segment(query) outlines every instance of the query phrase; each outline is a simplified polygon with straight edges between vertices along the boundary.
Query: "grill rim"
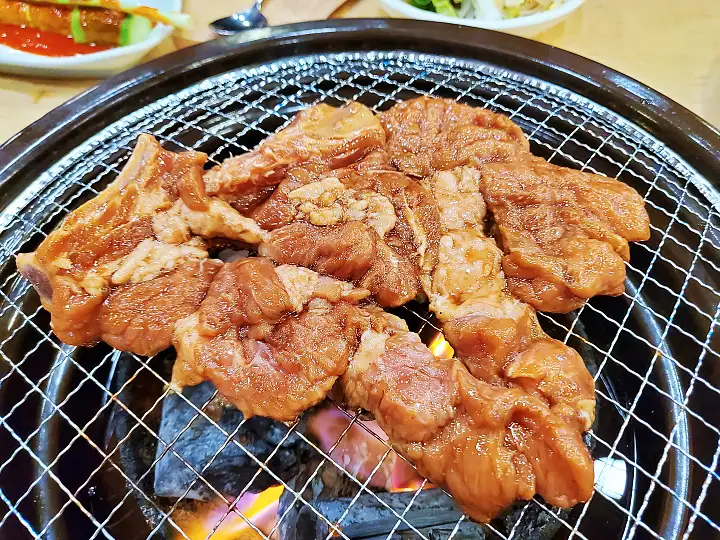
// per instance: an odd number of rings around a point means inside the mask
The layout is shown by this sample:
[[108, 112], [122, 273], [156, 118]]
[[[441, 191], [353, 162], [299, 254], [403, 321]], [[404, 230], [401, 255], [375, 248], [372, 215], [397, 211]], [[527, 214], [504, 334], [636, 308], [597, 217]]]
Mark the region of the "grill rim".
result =
[[[383, 47], [382, 46], [386, 44], [383, 44], [373, 43], [371, 49], [376, 50]], [[106, 125], [114, 121], [114, 119], [108, 119], [107, 117], [102, 119], [103, 121]], [[183, 86], [184, 87], [189, 85], [192, 84], [192, 80], [191, 82], [186, 82], [188, 81], [181, 80], [180, 82]], [[130, 105], [133, 109], [137, 109], [138, 107], [137, 103], [136, 101], [134, 105]], [[349, 52], [347, 47], [342, 47], [340, 48], [344, 50], [341, 52]], [[125, 116], [128, 112], [124, 111], [120, 113], [120, 116]], [[291, 53], [296, 55], [299, 54], [295, 49]], [[260, 64], [264, 63], [264, 59], [258, 62], [255, 58], [256, 63], [260, 63]], [[514, 67], [511, 69], [515, 70], [522, 71], [520, 68]], [[243, 67], [241, 66], [234, 66], [236, 70], [237, 69]], [[0, 195], [2, 195], [2, 189], [1, 191], [2, 186], [0, 186]], [[648, 131], [646, 127], [639, 124], [640, 125], [647, 131]], [[535, 73], [533, 73], [532, 76], [539, 76]], [[489, 60], [485, 59], [482, 60], [485, 61], [489, 62]], [[153, 97], [152, 99], [153, 101], [157, 98]], [[553, 82], [556, 82], [557, 79], [554, 79]], [[323, 52], [329, 52], [325, 50], [324, 50]], [[602, 103], [597, 101], [596, 101], [596, 103]], [[202, 78], [206, 77], [205, 76], [204, 74]], [[60, 136], [60, 139], [62, 139], [62, 136]], [[28, 177], [32, 178], [32, 175]], [[667, 146], [672, 149], [669, 145]], [[684, 156], [681, 158], [684, 159]], [[662, 137], [663, 139], [664, 141], [664, 137]], [[685, 165], [684, 162], [683, 165]], [[0, 178], [2, 178], [1, 175]], [[710, 182], [707, 183], [710, 184]], [[497, 61], [496, 64], [497, 66]]]
[[46, 170], [86, 137], [87, 132], [97, 132], [134, 110], [210, 76], [241, 67], [268, 62], [286, 56], [304, 54], [380, 50], [386, 45], [415, 52], [474, 58], [530, 75], [567, 88], [609, 109], [659, 139], [682, 158], [715, 188], [720, 188], [720, 182], [712, 180], [720, 155], [720, 131], [688, 109], [635, 79], [581, 56], [537, 42], [497, 32], [449, 24], [410, 20], [378, 19], [345, 19], [294, 24], [248, 32], [241, 35], [203, 43], [172, 53], [113, 77], [67, 102], [16, 134], [0, 147], [0, 211], [4, 210], [40, 172]]

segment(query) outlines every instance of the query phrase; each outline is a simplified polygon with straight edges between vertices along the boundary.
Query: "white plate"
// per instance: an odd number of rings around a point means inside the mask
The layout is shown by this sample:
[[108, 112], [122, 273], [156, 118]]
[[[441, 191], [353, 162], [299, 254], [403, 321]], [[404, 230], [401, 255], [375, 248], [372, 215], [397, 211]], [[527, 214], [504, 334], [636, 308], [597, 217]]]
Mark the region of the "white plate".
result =
[[533, 37], [559, 23], [581, 6], [584, 0], [567, 0], [558, 8], [548, 11], [512, 19], [494, 20], [471, 19], [450, 17], [413, 7], [404, 0], [381, 0], [383, 9], [394, 16], [463, 25], [500, 31], [525, 37]]
[[[146, 40], [133, 45], [113, 48], [95, 53], [66, 57], [50, 57], [28, 53], [0, 45], [0, 71], [8, 73], [24, 75], [37, 75], [47, 77], [86, 77], [90, 78], [105, 77], [124, 70], [140, 62], [144, 56], [172, 33], [173, 29], [165, 25], [156, 25]], [[182, 7], [182, 0], [143, 0], [141, 4], [164, 11], [180, 11]]]

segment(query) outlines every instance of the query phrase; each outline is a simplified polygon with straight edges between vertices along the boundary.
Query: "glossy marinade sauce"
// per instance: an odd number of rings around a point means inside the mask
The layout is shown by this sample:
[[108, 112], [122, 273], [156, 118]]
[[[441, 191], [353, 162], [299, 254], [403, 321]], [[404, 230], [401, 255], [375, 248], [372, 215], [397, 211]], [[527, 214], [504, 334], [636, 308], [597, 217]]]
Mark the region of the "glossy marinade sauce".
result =
[[112, 45], [83, 44], [75, 42], [71, 36], [67, 36], [53, 32], [39, 30], [18, 25], [0, 24], [0, 44], [22, 51], [45, 56], [56, 57], [62, 57], [93, 53], [113, 48]]

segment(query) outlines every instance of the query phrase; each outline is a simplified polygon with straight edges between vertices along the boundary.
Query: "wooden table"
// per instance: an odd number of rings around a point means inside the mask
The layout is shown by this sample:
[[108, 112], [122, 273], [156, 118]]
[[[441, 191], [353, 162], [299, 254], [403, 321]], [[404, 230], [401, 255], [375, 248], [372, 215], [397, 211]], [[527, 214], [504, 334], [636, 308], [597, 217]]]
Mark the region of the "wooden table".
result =
[[[563, 24], [539, 36], [538, 40], [588, 57], [631, 76], [676, 100], [716, 126], [720, 126], [720, 5], [717, 0], [586, 0], [586, 4]], [[93, 85], [96, 81], [43, 80], [0, 75], [0, 142], [4, 140], [64, 101]], [[207, 29], [208, 21], [245, 7], [249, 0], [185, 0], [186, 9], [196, 20], [196, 29], [189, 34], [174, 37], [161, 45], [152, 55], [156, 56], [211, 37]], [[375, 17], [384, 16], [377, 0], [353, 0], [333, 15], [341, 17]]]

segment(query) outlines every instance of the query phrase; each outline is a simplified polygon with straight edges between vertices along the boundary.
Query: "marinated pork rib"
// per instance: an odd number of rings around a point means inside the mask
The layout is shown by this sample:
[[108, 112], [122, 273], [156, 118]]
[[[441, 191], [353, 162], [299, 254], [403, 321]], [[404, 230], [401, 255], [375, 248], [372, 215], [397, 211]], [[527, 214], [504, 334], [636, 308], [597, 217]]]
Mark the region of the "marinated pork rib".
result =
[[208, 172], [205, 177], [208, 193], [229, 202], [245, 213], [266, 198], [283, 179], [288, 168], [314, 159], [322, 162], [335, 169], [353, 163], [375, 148], [380, 147], [385, 143], [385, 133], [377, 117], [366, 107], [359, 103], [353, 102], [346, 106], [338, 108], [320, 104], [301, 111], [286, 128], [268, 137], [255, 149], [245, 154], [228, 159]]
[[628, 241], [642, 241], [650, 238], [649, 221], [642, 198], [634, 189], [617, 180], [553, 165], [541, 159], [534, 158], [521, 163], [489, 164], [482, 169], [481, 190], [496, 222], [498, 237], [505, 253], [502, 264], [511, 291], [518, 297], [542, 311], [565, 313], [578, 308], [588, 299], [598, 295], [619, 295], [624, 291], [625, 263], [630, 257]]
[[624, 291], [625, 261], [629, 260], [629, 242], [649, 239], [649, 220], [641, 197], [630, 187], [613, 179], [555, 166], [530, 154], [528, 143], [518, 126], [502, 115], [456, 103], [450, 100], [423, 97], [398, 104], [381, 115], [392, 163], [408, 174], [424, 177], [460, 166], [480, 167], [483, 173], [482, 193], [494, 216], [498, 238], [506, 255], [501, 262], [511, 290], [517, 297], [542, 311], [567, 312], [579, 307], [588, 299], [596, 295], [618, 295]]
[[347, 404], [354, 408], [363, 408], [373, 413], [380, 428], [389, 436], [407, 441], [423, 441], [429, 439], [454, 417], [455, 388], [450, 373], [454, 359], [436, 359], [415, 333], [410, 333], [401, 318], [367, 307], [364, 312], [368, 320], [368, 328], [363, 332], [360, 345], [342, 379], [343, 390]]
[[492, 240], [482, 233], [486, 207], [479, 194], [480, 172], [475, 168], [463, 167], [454, 170], [437, 173], [426, 181], [439, 206], [441, 229], [444, 234], [440, 240], [438, 262], [432, 274], [425, 276], [423, 281], [430, 301], [430, 307], [444, 324], [443, 330], [449, 343], [474, 376], [488, 383], [518, 387], [545, 400], [554, 412], [580, 431], [589, 430], [594, 419], [594, 383], [581, 358], [573, 349], [547, 336], [539, 325], [533, 308], [508, 294], [500, 262], [503, 255]]
[[51, 313], [53, 329], [61, 340], [71, 345], [91, 345], [103, 339], [118, 349], [145, 355], [154, 354], [169, 346], [174, 323], [197, 309], [220, 263], [209, 259], [204, 240], [196, 235], [217, 236], [258, 244], [264, 232], [251, 220], [245, 218], [223, 201], [209, 198], [205, 193], [202, 176], [206, 155], [197, 152], [175, 153], [163, 150], [153, 137], [142, 134], [130, 159], [116, 180], [96, 197], [66, 217], [62, 225], [45, 239], [35, 252], [17, 255], [17, 268], [35, 287], [45, 308]]
[[306, 223], [295, 223], [273, 231], [267, 242], [259, 246], [259, 253], [283, 264], [294, 264], [311, 268], [323, 274], [352, 282], [371, 291], [376, 302], [383, 306], [396, 306], [404, 304], [413, 299], [419, 291], [416, 269], [410, 262], [399, 256], [382, 240], [372, 228], [363, 223], [350, 223], [328, 227], [321, 227]]
[[411, 460], [423, 476], [446, 489], [473, 519], [486, 522], [517, 499], [530, 499], [536, 492], [552, 505], [567, 507], [589, 499], [593, 486], [593, 463], [577, 429], [552, 412], [544, 401], [519, 389], [491, 385], [472, 377], [461, 364], [452, 359], [436, 358], [400, 320], [388, 314], [371, 316], [374, 323], [363, 333], [358, 350], [341, 380], [348, 405], [370, 410], [396, 450]]
[[472, 107], [447, 99], [422, 97], [399, 103], [379, 116], [387, 134], [387, 149], [391, 157], [391, 163], [404, 173], [418, 177], [426, 177], [440, 170], [446, 170], [465, 165], [478, 166], [484, 163], [523, 160], [529, 157], [529, 143], [519, 127], [506, 117], [486, 109]]
[[[379, 117], [357, 102], [339, 109], [319, 104], [300, 113], [287, 128], [269, 137], [257, 148], [204, 172], [205, 154], [165, 152], [151, 136], [143, 135], [122, 173], [106, 190], [74, 212], [34, 252], [17, 256], [18, 270], [34, 284], [62, 342], [85, 346], [104, 340], [115, 348], [150, 355], [173, 344], [178, 352], [171, 383], [176, 390], [208, 380], [247, 417], [259, 415], [287, 422], [322, 400], [339, 379], [348, 405], [371, 411], [395, 448], [413, 462], [425, 477], [448, 490], [474, 519], [487, 521], [512, 502], [539, 494], [552, 505], [567, 507], [589, 499], [593, 485], [593, 463], [580, 436], [595, 420], [594, 382], [577, 352], [544, 334], [534, 310], [568, 311], [595, 294], [621, 293], [630, 241], [648, 238], [648, 218], [638, 193], [614, 180], [560, 168], [533, 157], [519, 127], [502, 115], [441, 99], [421, 98], [397, 105]], [[399, 306], [424, 291], [457, 358], [436, 358], [403, 321], [375, 306]], [[209, 258], [212, 247], [227, 241], [255, 245], [262, 256], [224, 262]], [[489, 208], [500, 247], [484, 233]]]
[[375, 152], [351, 167], [333, 169], [316, 162], [292, 169], [270, 198], [257, 208], [251, 215], [262, 226], [272, 231], [267, 240], [259, 249], [260, 253], [280, 263], [303, 265], [344, 280], [350, 280], [370, 290], [378, 304], [385, 306], [397, 306], [412, 300], [420, 290], [418, 278], [423, 247], [416, 243], [411, 220], [422, 220], [426, 229], [433, 230], [432, 216], [415, 211], [415, 207], [431, 207], [420, 203], [422, 198], [431, 196], [416, 182], [389, 167], [382, 152]]
[[368, 296], [369, 291], [325, 277], [307, 269], [291, 266], [274, 267], [267, 258], [248, 258], [226, 264], [218, 273], [198, 311], [178, 322], [173, 339], [177, 352], [172, 381], [176, 388], [211, 380], [222, 395], [248, 417], [259, 415], [282, 421], [292, 421], [303, 411], [321, 401], [347, 366], [348, 360], [356, 348], [358, 331], [365, 323], [354, 304]]

